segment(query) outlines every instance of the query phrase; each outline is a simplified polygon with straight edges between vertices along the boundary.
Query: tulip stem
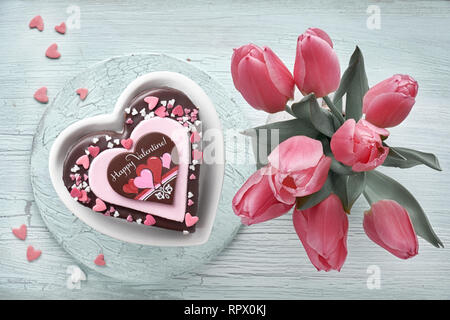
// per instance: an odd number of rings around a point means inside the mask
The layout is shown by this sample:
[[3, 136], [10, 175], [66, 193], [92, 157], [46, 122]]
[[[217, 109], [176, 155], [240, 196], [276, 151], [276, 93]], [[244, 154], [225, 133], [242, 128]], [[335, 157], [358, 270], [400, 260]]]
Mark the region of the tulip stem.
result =
[[326, 103], [330, 109], [330, 110], [334, 116], [336, 116], [341, 124], [342, 125], [345, 121], [345, 120], [342, 114], [337, 108], [328, 96], [324, 96], [323, 99]]

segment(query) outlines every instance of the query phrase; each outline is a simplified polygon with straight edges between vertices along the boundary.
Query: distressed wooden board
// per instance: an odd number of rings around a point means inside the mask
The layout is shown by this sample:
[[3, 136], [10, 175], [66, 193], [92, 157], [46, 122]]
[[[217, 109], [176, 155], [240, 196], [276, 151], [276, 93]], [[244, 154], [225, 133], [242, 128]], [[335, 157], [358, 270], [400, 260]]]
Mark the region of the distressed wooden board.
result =
[[[311, 298], [450, 298], [450, 214], [447, 201], [450, 190], [450, 130], [449, 124], [450, 42], [449, 26], [450, 6], [449, 1], [362, 1], [358, 0], [310, 1], [185, 1], [141, 0], [95, 3], [88, 1], [25, 1], [1, 0], [0, 39], [2, 43], [0, 66], [0, 105], [3, 111], [0, 123], [0, 168], [2, 176], [15, 178], [0, 180], [0, 298], [67, 298], [71, 299], [184, 298], [271, 298], [288, 299]], [[355, 45], [359, 45], [364, 55], [370, 86], [397, 72], [412, 74], [420, 84], [417, 102], [406, 123], [391, 130], [391, 144], [437, 153], [444, 171], [439, 173], [423, 167], [412, 170], [383, 170], [404, 184], [417, 197], [446, 248], [438, 250], [420, 239], [420, 255], [406, 262], [397, 259], [372, 243], [362, 229], [362, 212], [368, 207], [363, 199], [358, 201], [350, 218], [349, 255], [342, 271], [328, 274], [315, 272], [293, 230], [290, 214], [260, 225], [241, 228], [233, 241], [221, 254], [198, 271], [170, 279], [158, 285], [124, 283], [88, 270], [88, 281], [82, 284], [82, 289], [71, 291], [66, 288], [66, 267], [77, 262], [51, 237], [41, 218], [32, 194], [29, 175], [32, 139], [45, 108], [34, 101], [32, 95], [39, 86], [46, 85], [52, 99], [66, 81], [93, 64], [114, 56], [144, 52], [162, 52], [183, 59], [190, 58], [192, 64], [204, 70], [223, 85], [234, 98], [249, 122], [235, 131], [265, 123], [266, 113], [253, 111], [234, 90], [229, 70], [232, 48], [249, 42], [270, 46], [292, 69], [297, 36], [310, 26], [320, 27], [330, 32], [343, 70]], [[51, 29], [69, 16], [65, 10], [72, 4], [79, 5], [81, 14], [81, 28], [60, 36]], [[381, 30], [366, 29], [368, 5], [378, 5], [381, 11]], [[381, 269], [381, 289], [367, 289], [367, 267], [375, 264]], [[30, 235], [25, 244], [15, 239], [9, 228], [27, 222]], [[25, 260], [26, 245], [31, 243], [44, 250], [41, 259], [31, 264]], [[43, 56], [48, 44], [57, 41], [63, 55], [59, 61], [50, 61]], [[46, 31], [28, 30], [28, 21], [38, 13], [45, 18]]]
[[[143, 283], [158, 282], [198, 269], [218, 254], [232, 240], [240, 225], [239, 218], [230, 215], [229, 209], [233, 195], [251, 172], [249, 168], [232, 166], [231, 161], [225, 166], [224, 186], [212, 232], [208, 241], [204, 245], [184, 247], [165, 247], [138, 245], [114, 239], [96, 231], [74, 216], [64, 205], [56, 195], [48, 174], [48, 159], [51, 146], [60, 132], [76, 121], [97, 115], [111, 113], [117, 99], [128, 84], [138, 77], [153, 71], [170, 71], [184, 74], [197, 83], [212, 100], [220, 119], [225, 120], [222, 127], [225, 131], [235, 125], [243, 125], [246, 121], [241, 115], [238, 108], [220, 85], [204, 72], [186, 62], [165, 55], [153, 54], [145, 54], [118, 57], [107, 60], [87, 69], [66, 83], [45, 112], [34, 137], [31, 158], [31, 181], [35, 200], [44, 221], [50, 232], [66, 251], [82, 264], [103, 274], [122, 281]], [[98, 253], [103, 253], [107, 262], [105, 267], [97, 268], [93, 262]], [[76, 93], [76, 88], [85, 87], [89, 89], [88, 97], [82, 102]]]

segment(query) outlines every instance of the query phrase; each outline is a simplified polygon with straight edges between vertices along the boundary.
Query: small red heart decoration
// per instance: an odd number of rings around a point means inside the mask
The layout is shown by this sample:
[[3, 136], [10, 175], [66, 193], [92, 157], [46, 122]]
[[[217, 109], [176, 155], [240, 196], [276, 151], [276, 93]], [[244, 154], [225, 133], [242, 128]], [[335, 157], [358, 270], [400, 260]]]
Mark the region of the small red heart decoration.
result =
[[36, 15], [29, 23], [29, 28], [36, 28], [40, 31], [43, 31], [44, 27], [44, 24], [43, 19], [40, 15]]
[[130, 179], [129, 182], [122, 187], [123, 191], [127, 193], [134, 194], [138, 193], [138, 189], [134, 184], [134, 179]]
[[19, 239], [21, 240], [25, 240], [27, 235], [27, 228], [25, 224], [23, 224], [18, 228], [16, 228], [12, 229], [13, 234]]
[[27, 258], [29, 262], [35, 260], [40, 257], [41, 253], [42, 253], [41, 250], [38, 250], [34, 249], [34, 247], [30, 245], [27, 249]]
[[47, 89], [45, 86], [40, 88], [34, 93], [34, 98], [39, 102], [43, 103], [47, 103], [49, 100], [48, 96], [47, 95]]
[[55, 30], [59, 33], [61, 34], [65, 34], [66, 30], [66, 25], [63, 21], [60, 25], [55, 26]]
[[52, 43], [54, 44], [50, 45], [46, 51], [46, 56], [49, 58], [53, 59], [57, 59], [62, 55], [57, 51], [58, 47], [56, 43]]
[[104, 255], [103, 254], [99, 254], [94, 261], [94, 263], [98, 266], [104, 266], [106, 263], [104, 259]]

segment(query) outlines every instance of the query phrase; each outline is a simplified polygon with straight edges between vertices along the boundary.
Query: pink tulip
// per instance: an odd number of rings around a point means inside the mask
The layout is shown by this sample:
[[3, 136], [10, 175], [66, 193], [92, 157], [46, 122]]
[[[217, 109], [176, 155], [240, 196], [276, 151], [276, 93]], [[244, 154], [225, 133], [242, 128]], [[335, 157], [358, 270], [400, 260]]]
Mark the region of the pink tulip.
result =
[[356, 124], [354, 119], [348, 119], [333, 135], [330, 143], [331, 149], [336, 160], [341, 162], [346, 165], [352, 167], [352, 170], [357, 172], [373, 170], [384, 162], [389, 152], [389, 147], [383, 146], [381, 136], [387, 137], [390, 133], [385, 129], [379, 128], [361, 118]]
[[418, 84], [411, 76], [397, 74], [373, 86], [365, 95], [363, 101], [363, 113], [365, 113], [365, 119], [375, 125], [382, 128], [394, 127], [401, 123], [408, 115], [413, 107], [418, 90]]
[[236, 88], [242, 95], [247, 102], [256, 109], [265, 111], [271, 113], [282, 111], [285, 109], [286, 102], [294, 96], [294, 81], [291, 73], [283, 63], [270, 48], [266, 47], [260, 48], [253, 44], [248, 44], [234, 50], [231, 63], [231, 71], [234, 84]]
[[319, 191], [326, 181], [331, 163], [331, 158], [324, 155], [321, 142], [305, 136], [293, 136], [279, 144], [271, 153], [268, 158], [273, 173], [269, 181], [276, 198], [280, 201], [289, 204], [295, 203], [296, 197], [303, 197]]
[[366, 233], [371, 240], [394, 255], [402, 259], [407, 259], [418, 254], [418, 240], [408, 213], [400, 204], [392, 200], [382, 200], [372, 204], [371, 210], [365, 212], [363, 226]]
[[238, 191], [233, 199], [232, 204], [233, 209], [236, 215], [241, 217], [242, 224], [249, 225], [269, 220], [281, 216], [292, 208], [293, 204], [288, 205], [280, 202], [276, 199], [269, 185], [270, 171], [269, 167], [264, 167], [253, 174]]
[[347, 255], [347, 243], [348, 219], [339, 198], [334, 194], [331, 195], [314, 207], [304, 210], [294, 210], [293, 217], [293, 224], [298, 236], [302, 243], [312, 264], [319, 270], [323, 270], [328, 271], [332, 269], [339, 271], [344, 263]]
[[299, 90], [305, 95], [313, 93], [318, 97], [323, 97], [334, 91], [339, 87], [340, 79], [340, 67], [337, 55], [333, 49], [333, 45], [331, 39], [323, 30], [316, 28], [310, 28], [303, 34], [298, 37], [297, 48], [294, 70], [294, 80]]

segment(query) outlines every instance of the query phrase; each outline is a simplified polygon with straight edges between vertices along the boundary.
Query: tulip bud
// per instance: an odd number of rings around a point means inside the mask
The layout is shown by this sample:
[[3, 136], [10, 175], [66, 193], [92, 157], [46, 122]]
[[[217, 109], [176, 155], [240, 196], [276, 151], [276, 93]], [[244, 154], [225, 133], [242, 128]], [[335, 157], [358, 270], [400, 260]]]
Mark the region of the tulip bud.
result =
[[313, 93], [318, 97], [323, 97], [334, 91], [339, 87], [340, 81], [340, 67], [338, 58], [335, 52], [330, 38], [323, 30], [316, 28], [310, 28], [303, 34], [298, 37], [295, 63], [294, 68], [294, 80], [299, 90], [305, 95]]
[[276, 199], [269, 185], [270, 170], [267, 166], [255, 172], [247, 181], [246, 181], [233, 198], [232, 205], [235, 214], [241, 217], [242, 224], [249, 225], [269, 220], [280, 216], [288, 211], [292, 208], [293, 204], [288, 205], [280, 202]]
[[249, 44], [234, 50], [231, 62], [231, 71], [234, 85], [248, 103], [256, 109], [272, 113], [283, 111], [288, 100], [294, 97], [294, 80], [289, 70], [270, 48], [266, 47], [262, 49], [253, 44]]
[[372, 204], [371, 210], [365, 212], [363, 226], [366, 233], [371, 240], [394, 255], [402, 259], [407, 259], [418, 254], [418, 240], [408, 213], [402, 206], [395, 201], [391, 200], [382, 200]]
[[331, 149], [336, 160], [341, 162], [347, 166], [351, 166], [353, 171], [357, 172], [373, 170], [384, 162], [389, 152], [389, 148], [382, 144], [381, 136], [386, 137], [390, 134], [386, 129], [379, 128], [362, 119], [356, 123], [354, 119], [348, 119], [332, 136], [330, 144]]
[[371, 88], [365, 95], [363, 101], [363, 113], [365, 113], [365, 119], [375, 125], [382, 128], [394, 127], [401, 123], [409, 114], [414, 104], [418, 89], [418, 84], [411, 76], [397, 74], [379, 83]]
[[321, 142], [305, 136], [293, 136], [279, 144], [271, 153], [268, 158], [273, 173], [269, 181], [276, 198], [280, 201], [289, 204], [295, 203], [296, 197], [303, 197], [319, 191], [326, 181], [331, 163], [331, 158], [324, 155]]
[[339, 198], [334, 194], [331, 195], [314, 207], [304, 210], [294, 210], [293, 217], [293, 221], [296, 232], [304, 247], [311, 262], [319, 271], [322, 270], [328, 271], [332, 269], [339, 271], [344, 263], [347, 255], [347, 245], [348, 219]]

